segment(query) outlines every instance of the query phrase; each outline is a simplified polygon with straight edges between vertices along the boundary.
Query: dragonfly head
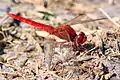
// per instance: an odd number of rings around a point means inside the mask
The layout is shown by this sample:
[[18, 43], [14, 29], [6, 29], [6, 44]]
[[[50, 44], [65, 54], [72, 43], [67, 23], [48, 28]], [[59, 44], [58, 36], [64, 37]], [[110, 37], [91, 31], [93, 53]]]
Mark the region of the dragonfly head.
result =
[[84, 51], [84, 47], [82, 45], [87, 39], [87, 37], [83, 32], [79, 32], [81, 33], [75, 37], [74, 46], [74, 51]]
[[84, 34], [86, 33], [80, 32], [81, 33], [77, 36], [76, 40], [77, 44], [82, 44], [87, 40], [87, 36]]

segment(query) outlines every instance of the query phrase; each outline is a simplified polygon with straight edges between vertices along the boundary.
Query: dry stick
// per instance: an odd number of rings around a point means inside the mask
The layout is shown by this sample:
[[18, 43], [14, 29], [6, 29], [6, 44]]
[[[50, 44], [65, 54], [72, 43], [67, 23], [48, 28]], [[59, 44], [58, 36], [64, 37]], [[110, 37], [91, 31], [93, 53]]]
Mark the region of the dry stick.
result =
[[14, 73], [8, 72], [6, 72], [0, 71], [0, 74], [8, 74], [13, 76], [17, 75], [15, 76], [19, 75], [17, 76], [22, 76], [22, 75]]
[[70, 71], [66, 77], [65, 80], [69, 80], [73, 75], [73, 71]]
[[63, 80], [65, 79], [61, 77], [56, 74], [55, 75], [56, 71], [47, 71], [39, 70], [39, 74], [35, 76], [47, 75], [52, 75], [57, 78], [61, 80]]
[[58, 78], [59, 79], [63, 79], [63, 78], [59, 76], [52, 71], [47, 71], [47, 73], [52, 75]]
[[103, 38], [100, 36], [100, 41], [101, 41], [100, 45], [100, 49], [103, 55], [105, 55], [105, 51]]
[[5, 74], [13, 76], [17, 76], [21, 77], [25, 80], [26, 80], [25, 76], [22, 75], [18, 73], [14, 73], [8, 72], [0, 71], [0, 74]]
[[120, 25], [113, 20], [102, 8], [98, 9], [109, 19], [112, 23], [119, 27], [120, 27]]
[[39, 74], [39, 64], [36, 64], [35, 68], [36, 72], [36, 74]]
[[20, 70], [20, 67], [14, 66], [6, 63], [0, 62], [0, 64], [2, 64], [8, 67], [11, 67], [18, 70], [19, 68]]
[[1, 41], [0, 39], [0, 43], [6, 43], [6, 39], [5, 35], [1, 30], [0, 33], [1, 34], [3, 35], [3, 39]]
[[120, 49], [120, 47], [118, 39], [114, 40], [116, 41], [115, 45], [116, 43], [116, 52], [119, 53], [120, 51], [119, 47]]
[[99, 46], [97, 46], [91, 49], [87, 52], [86, 51], [85, 55], [88, 54], [93, 51], [99, 48]]
[[5, 39], [5, 34], [1, 31], [0, 30], [0, 34], [2, 34]]

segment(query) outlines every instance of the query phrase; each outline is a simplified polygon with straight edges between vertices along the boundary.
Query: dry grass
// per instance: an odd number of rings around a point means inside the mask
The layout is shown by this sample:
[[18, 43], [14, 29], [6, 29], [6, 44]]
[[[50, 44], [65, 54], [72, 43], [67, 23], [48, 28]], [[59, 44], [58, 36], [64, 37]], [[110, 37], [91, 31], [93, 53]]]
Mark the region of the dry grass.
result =
[[[99, 18], [99, 14], [97, 14], [98, 18], [94, 19], [95, 15], [88, 16], [88, 14], [93, 14], [90, 12], [93, 12], [97, 9], [104, 5], [112, 5], [105, 2], [89, 2], [89, 0], [84, 1], [80, 0], [81, 1], [77, 0], [73, 1], [74, 0], [62, 1], [56, 0], [50, 5], [51, 2], [48, 2], [48, 8], [44, 8], [43, 6], [36, 5], [35, 6], [36, 2], [32, 3], [33, 2], [29, 2], [35, 5], [28, 4], [30, 3], [25, 3], [26, 1], [28, 2], [29, 0], [25, 0], [17, 4], [16, 3], [12, 3], [11, 10], [12, 8], [13, 13], [19, 13], [22, 15], [21, 16], [29, 18], [36, 21], [40, 21], [42, 23], [51, 25], [55, 27], [59, 25], [60, 24], [68, 24], [72, 26], [76, 31], [76, 33], [78, 33], [82, 31], [85, 32], [88, 38], [86, 42], [83, 45], [86, 50], [84, 52], [74, 51], [73, 52], [72, 43], [70, 42], [64, 41], [57, 38], [54, 35], [52, 36], [40, 30], [34, 28], [29, 25], [22, 23], [20, 25], [16, 23], [13, 19], [9, 17], [5, 14], [5, 16], [1, 16], [0, 24], [0, 76], [1, 80], [56, 80], [110, 80], [114, 79], [115, 80], [120, 79], [120, 67], [119, 62], [120, 62], [119, 58], [120, 54], [119, 55], [120, 49], [120, 42], [119, 38], [120, 34], [119, 31], [119, 27], [114, 22], [112, 23], [110, 18], [107, 19], [106, 17]], [[41, 13], [39, 13], [39, 11], [43, 11], [48, 12], [55, 15], [56, 16], [46, 16], [49, 18], [47, 19], [43, 18], [47, 15]], [[98, 3], [102, 3], [99, 6]], [[92, 7], [89, 6], [92, 5]], [[79, 55], [74, 55], [77, 54]]]

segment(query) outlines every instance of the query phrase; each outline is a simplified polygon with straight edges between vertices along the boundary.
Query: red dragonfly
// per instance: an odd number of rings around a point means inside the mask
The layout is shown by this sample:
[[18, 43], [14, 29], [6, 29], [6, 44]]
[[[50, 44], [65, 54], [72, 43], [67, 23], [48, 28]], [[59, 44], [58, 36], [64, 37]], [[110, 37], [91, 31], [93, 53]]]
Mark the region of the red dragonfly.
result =
[[52, 26], [40, 23], [33, 21], [29, 19], [27, 19], [17, 15], [9, 13], [7, 13], [8, 15], [9, 16], [15, 19], [20, 21], [31, 25], [37, 27], [35, 28], [39, 28], [47, 32], [60, 38], [68, 41], [68, 42], [72, 41], [73, 45], [72, 45], [75, 50], [78, 51], [83, 51], [84, 47], [83, 49], [82, 45], [87, 39], [87, 36], [82, 32], [81, 31], [79, 35], [77, 35], [74, 29], [69, 25], [62, 25], [56, 28], [53, 28]]

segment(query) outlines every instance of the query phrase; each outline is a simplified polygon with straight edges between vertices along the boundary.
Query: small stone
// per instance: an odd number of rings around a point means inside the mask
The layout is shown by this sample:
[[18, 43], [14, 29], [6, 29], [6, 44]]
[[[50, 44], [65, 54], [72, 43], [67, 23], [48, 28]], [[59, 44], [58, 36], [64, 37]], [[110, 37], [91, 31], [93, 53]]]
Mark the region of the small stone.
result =
[[109, 73], [104, 76], [105, 78], [105, 80], [109, 80], [114, 74], [115, 73]]

